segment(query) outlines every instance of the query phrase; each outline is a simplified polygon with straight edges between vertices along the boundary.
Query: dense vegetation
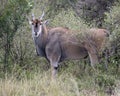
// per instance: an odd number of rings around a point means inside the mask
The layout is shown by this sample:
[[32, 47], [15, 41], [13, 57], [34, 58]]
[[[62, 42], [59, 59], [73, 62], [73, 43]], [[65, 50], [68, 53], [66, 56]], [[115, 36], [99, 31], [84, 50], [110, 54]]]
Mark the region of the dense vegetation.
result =
[[[109, 95], [118, 96], [120, 95], [120, 58], [119, 60], [120, 54], [120, 13], [120, 0], [5, 0], [1, 0], [0, 3], [0, 96], [105, 96]], [[89, 59], [85, 65], [84, 60], [78, 61], [65, 61], [60, 65], [58, 77], [56, 81], [51, 81], [50, 76], [50, 66], [48, 62], [43, 58], [37, 57], [36, 55], [34, 46], [31, 34], [31, 30], [28, 22], [27, 17], [31, 17], [31, 13], [34, 13], [37, 18], [42, 14], [43, 9], [45, 12], [45, 19], [49, 19], [49, 23], [48, 26], [53, 27], [60, 26], [67, 27], [73, 30], [79, 30], [83, 31], [87, 28], [96, 27], [100, 27], [108, 29], [111, 33], [109, 43], [107, 46], [108, 53], [102, 55], [101, 62], [98, 66], [97, 64], [96, 72], [94, 72], [89, 64]], [[105, 65], [107, 62], [107, 71]], [[106, 61], [106, 56], [108, 58]]]

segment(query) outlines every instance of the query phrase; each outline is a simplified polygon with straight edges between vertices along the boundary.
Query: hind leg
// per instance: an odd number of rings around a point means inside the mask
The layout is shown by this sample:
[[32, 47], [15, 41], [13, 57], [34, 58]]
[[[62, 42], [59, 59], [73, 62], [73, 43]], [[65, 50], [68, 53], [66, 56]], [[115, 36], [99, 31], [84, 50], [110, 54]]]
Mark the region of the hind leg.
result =
[[97, 64], [99, 64], [99, 60], [97, 51], [92, 47], [90, 47], [88, 51], [88, 54], [90, 59], [90, 63], [93, 69], [95, 70], [96, 63]]
[[93, 44], [89, 43], [91, 44], [87, 43], [89, 44], [85, 44], [85, 48], [87, 49], [90, 60], [90, 63], [93, 69], [95, 69], [95, 65], [99, 63], [99, 59], [98, 61], [99, 57], [98, 59], [98, 53], [96, 48]]
[[95, 67], [95, 65], [99, 63], [98, 58], [98, 56], [97, 55], [92, 53], [88, 53], [90, 58], [90, 62], [92, 63], [90, 63], [93, 68]]

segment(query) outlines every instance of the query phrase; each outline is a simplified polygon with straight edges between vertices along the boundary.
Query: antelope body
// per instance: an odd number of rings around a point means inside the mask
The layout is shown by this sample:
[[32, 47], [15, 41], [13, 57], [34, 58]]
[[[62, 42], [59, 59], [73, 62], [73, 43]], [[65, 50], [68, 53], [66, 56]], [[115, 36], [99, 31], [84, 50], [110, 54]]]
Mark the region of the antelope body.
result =
[[[98, 63], [98, 58], [96, 49], [88, 43], [82, 43], [80, 44], [76, 38], [70, 35], [71, 30], [67, 28], [61, 27], [52, 28], [48, 30], [46, 26], [46, 21], [44, 22], [41, 21], [43, 16], [43, 14], [40, 19], [35, 19], [33, 15], [32, 21], [30, 21], [30, 23], [32, 27], [32, 34], [35, 44], [36, 50], [38, 55], [44, 57], [48, 60], [51, 65], [52, 71], [52, 77], [55, 77], [59, 63], [67, 59], [75, 59], [73, 60], [83, 59], [87, 57], [88, 55], [90, 58], [91, 65], [94, 69], [94, 65]], [[92, 32], [98, 35], [94, 35], [99, 37], [96, 37], [95, 36], [96, 43], [94, 44], [98, 44], [100, 45], [95, 45], [100, 47], [102, 44], [104, 38], [106, 38], [106, 34], [108, 34], [104, 32], [106, 31], [101, 31], [102, 29], [91, 29]], [[98, 38], [102, 38], [102, 42], [101, 40], [97, 40]], [[97, 30], [97, 32], [95, 31]], [[101, 32], [98, 32], [99, 31]]]

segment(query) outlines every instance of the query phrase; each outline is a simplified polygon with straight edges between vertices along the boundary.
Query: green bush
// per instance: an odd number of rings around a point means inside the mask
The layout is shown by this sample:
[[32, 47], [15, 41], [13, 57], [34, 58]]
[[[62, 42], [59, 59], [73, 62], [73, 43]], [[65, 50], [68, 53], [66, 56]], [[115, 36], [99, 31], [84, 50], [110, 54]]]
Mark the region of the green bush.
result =
[[109, 55], [110, 61], [113, 67], [115, 68], [116, 72], [119, 72], [120, 68], [119, 69], [120, 63], [120, 58], [119, 60], [120, 54], [120, 42], [119, 44], [120, 41], [120, 0], [118, 0], [119, 3], [114, 3], [116, 4], [112, 7], [111, 8], [111, 9], [109, 13], [106, 13], [105, 25], [107, 29], [109, 29], [111, 33], [110, 38], [110, 43], [111, 45], [109, 47]]
[[58, 15], [57, 14], [53, 20], [52, 19], [50, 23], [52, 23], [49, 25], [56, 27], [60, 26], [63, 27], [67, 27], [71, 29], [72, 30], [83, 30], [88, 27], [83, 20], [76, 16], [74, 11], [71, 9], [66, 10], [68, 11], [62, 10]]
[[2, 10], [5, 10], [1, 12], [0, 21], [1, 22], [0, 25], [0, 53], [3, 53], [0, 56], [0, 60], [1, 64], [0, 65], [4, 64], [3, 65], [2, 67], [4, 71], [4, 72], [9, 70], [10, 58], [10, 53], [12, 45], [13, 39], [16, 33], [19, 28], [23, 23], [23, 22], [25, 19], [26, 14], [30, 11], [31, 7], [31, 5], [30, 7], [27, 0], [7, 0], [5, 4], [2, 6], [4, 6]]

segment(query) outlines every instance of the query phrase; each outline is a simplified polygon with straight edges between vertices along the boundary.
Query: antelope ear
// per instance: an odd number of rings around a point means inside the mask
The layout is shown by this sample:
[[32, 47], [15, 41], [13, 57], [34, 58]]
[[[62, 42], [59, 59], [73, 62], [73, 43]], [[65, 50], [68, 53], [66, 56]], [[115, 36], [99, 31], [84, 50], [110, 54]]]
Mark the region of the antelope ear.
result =
[[48, 23], [49, 25], [49, 20], [45, 20], [43, 23], [47, 25]]

